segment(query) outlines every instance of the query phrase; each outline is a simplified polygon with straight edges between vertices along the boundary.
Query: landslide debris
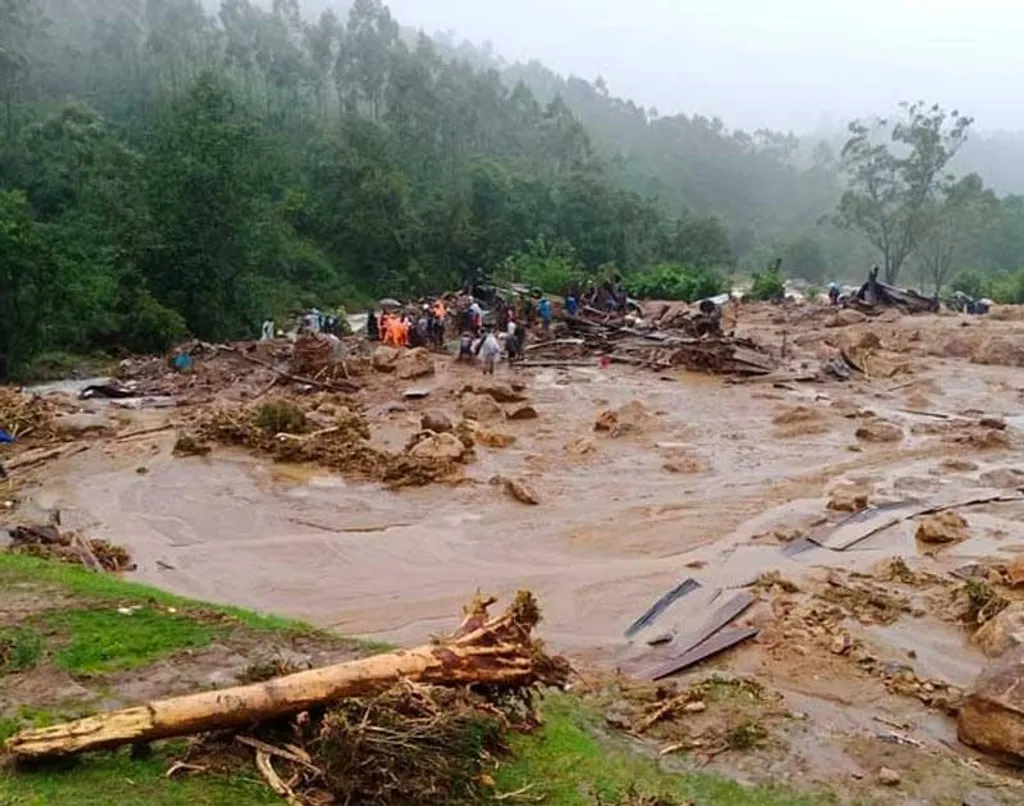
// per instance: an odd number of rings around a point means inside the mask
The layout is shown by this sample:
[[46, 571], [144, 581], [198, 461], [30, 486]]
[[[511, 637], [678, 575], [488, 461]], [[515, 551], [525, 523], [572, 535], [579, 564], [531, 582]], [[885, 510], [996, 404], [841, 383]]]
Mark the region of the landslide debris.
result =
[[[221, 407], [210, 411], [200, 422], [196, 433], [200, 440], [245, 447], [271, 455], [277, 461], [316, 464], [339, 472], [351, 478], [382, 483], [391, 488], [426, 485], [437, 482], [457, 480], [461, 474], [460, 463], [469, 457], [469, 448], [463, 442], [460, 455], [455, 457], [452, 443], [431, 432], [430, 446], [413, 452], [422, 442], [418, 440], [405, 451], [395, 452], [372, 444], [369, 425], [364, 415], [329, 395], [295, 401], [280, 399], [251, 405]], [[323, 412], [325, 402], [329, 403], [330, 416]]]

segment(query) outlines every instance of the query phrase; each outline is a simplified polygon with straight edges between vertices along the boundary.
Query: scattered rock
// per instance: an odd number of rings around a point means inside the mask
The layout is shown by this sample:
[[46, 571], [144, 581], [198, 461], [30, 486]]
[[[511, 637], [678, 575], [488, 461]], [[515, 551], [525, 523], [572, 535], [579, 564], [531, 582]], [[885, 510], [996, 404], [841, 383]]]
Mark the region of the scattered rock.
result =
[[208, 444], [189, 434], [184, 433], [179, 435], [173, 448], [173, 454], [177, 456], [206, 456], [212, 451], [212, 447]]
[[989, 428], [999, 430], [1005, 430], [1007, 427], [1006, 421], [1000, 417], [988, 416], [980, 419], [978, 425], [984, 428]]
[[978, 678], [971, 692], [965, 697], [958, 712], [957, 725], [958, 738], [965, 743], [982, 750], [1017, 760], [1024, 759], [1024, 647], [1019, 647], [985, 669]]
[[399, 349], [382, 345], [376, 348], [372, 354], [371, 361], [375, 370], [382, 372], [390, 372], [394, 371], [396, 362], [401, 352]]
[[972, 472], [978, 470], [979, 465], [973, 461], [956, 458], [950, 458], [942, 461], [939, 466], [941, 471], [954, 473], [961, 472]]
[[421, 418], [421, 429], [432, 431], [439, 434], [451, 432], [454, 427], [452, 421], [445, 413], [436, 410], [424, 413]]
[[651, 415], [643, 404], [638, 401], [632, 401], [615, 411], [607, 410], [600, 413], [595, 423], [594, 430], [600, 433], [605, 433], [612, 437], [617, 437], [627, 433], [638, 432], [649, 419]]
[[827, 508], [833, 511], [842, 512], [856, 512], [866, 508], [869, 504], [871, 489], [863, 485], [853, 484], [838, 485], [831, 492]]
[[884, 443], [901, 441], [905, 435], [899, 425], [883, 420], [877, 419], [860, 425], [855, 434], [858, 439], [868, 442]]
[[509, 478], [503, 478], [503, 484], [504, 488], [507, 493], [518, 501], [528, 505], [538, 505], [540, 500], [536, 493], [523, 481]]
[[1001, 468], [984, 473], [980, 477], [980, 481], [987, 486], [992, 487], [1008, 489], [1015, 489], [1024, 487], [1024, 472], [1015, 468]]
[[946, 544], [962, 541], [968, 537], [967, 528], [967, 523], [964, 518], [954, 511], [949, 510], [928, 516], [920, 521], [916, 533], [916, 539], [924, 543], [933, 544]]
[[416, 348], [401, 353], [394, 365], [398, 379], [410, 380], [435, 374], [435, 366], [430, 352], [424, 348]]
[[706, 703], [702, 701], [694, 701], [686, 704], [683, 709], [684, 713], [693, 714], [705, 712], [707, 709]]
[[1011, 604], [980, 627], [972, 639], [981, 649], [987, 657], [997, 658], [1024, 644], [1024, 601]]
[[509, 420], [514, 421], [519, 421], [537, 419], [539, 415], [535, 408], [529, 405], [525, 405], [517, 408], [507, 415]]
[[1016, 588], [1024, 586], [1024, 559], [1019, 558], [1013, 560], [1006, 564], [1002, 571], [1006, 584], [1012, 588]]
[[774, 425], [785, 425], [819, 420], [822, 416], [820, 411], [814, 408], [802, 405], [798, 405], [784, 410], [774, 417], [772, 421]]
[[593, 441], [585, 438], [578, 438], [567, 443], [564, 447], [565, 452], [572, 456], [580, 457], [590, 455], [596, 452], [596, 446]]
[[706, 466], [699, 458], [691, 456], [682, 456], [670, 460], [663, 464], [663, 468], [666, 472], [683, 475], [691, 475], [701, 473], [707, 469]]
[[853, 640], [850, 634], [845, 631], [840, 631], [834, 638], [830, 647], [830, 651], [834, 654], [839, 655], [848, 655], [853, 647]]
[[466, 445], [454, 435], [450, 433], [431, 433], [419, 441], [409, 452], [411, 456], [422, 459], [451, 460], [457, 461], [463, 457], [467, 451]]
[[522, 390], [522, 384], [518, 390], [511, 385], [499, 382], [490, 383], [472, 386], [468, 386], [463, 389], [463, 394], [471, 393], [490, 397], [500, 403], [512, 403], [524, 401], [528, 399]]
[[887, 767], [882, 767], [879, 771], [877, 778], [878, 782], [883, 785], [893, 787], [898, 786], [902, 781], [900, 774], [896, 771]]
[[847, 308], [839, 311], [826, 323], [826, 327], [834, 328], [860, 324], [866, 321], [866, 315], [853, 309]]
[[461, 406], [464, 417], [482, 423], [500, 422], [505, 420], [506, 416], [504, 411], [501, 407], [492, 397], [474, 394], [468, 394], [463, 397]]

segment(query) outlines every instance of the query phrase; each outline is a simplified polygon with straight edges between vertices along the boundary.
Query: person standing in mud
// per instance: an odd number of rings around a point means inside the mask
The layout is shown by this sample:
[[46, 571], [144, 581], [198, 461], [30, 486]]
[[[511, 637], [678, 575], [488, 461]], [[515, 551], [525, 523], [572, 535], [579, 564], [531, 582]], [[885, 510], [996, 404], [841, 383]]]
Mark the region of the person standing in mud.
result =
[[483, 373], [486, 375], [494, 375], [496, 363], [501, 353], [501, 346], [494, 332], [488, 329], [484, 331], [478, 353], [483, 365]]
[[[0, 445], [13, 444], [16, 440], [16, 438], [4, 429], [0, 427]], [[2, 462], [0, 462], [0, 480], [5, 480], [8, 478], [8, 474]]]

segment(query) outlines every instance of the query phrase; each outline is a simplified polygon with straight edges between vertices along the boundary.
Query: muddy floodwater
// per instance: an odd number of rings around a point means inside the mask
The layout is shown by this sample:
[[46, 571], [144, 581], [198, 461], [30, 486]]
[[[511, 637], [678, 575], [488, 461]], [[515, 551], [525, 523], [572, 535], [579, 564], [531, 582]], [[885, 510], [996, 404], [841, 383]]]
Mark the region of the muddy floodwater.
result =
[[[875, 669], [908, 663], [924, 688], [968, 688], [986, 661], [963, 627], [943, 615], [955, 569], [1024, 560], [1024, 499], [965, 504], [966, 538], [935, 548], [915, 540], [916, 518], [907, 518], [845, 547], [811, 543], [847, 516], [828, 507], [844, 489], [865, 490], [876, 507], [1014, 495], [1024, 463], [1020, 450], [1024, 369], [975, 358], [988, 348], [981, 331], [1018, 340], [1017, 324], [941, 318], [923, 325], [908, 317], [890, 324], [872, 361], [888, 360], [884, 368], [839, 380], [730, 382], [722, 377], [596, 365], [499, 371], [499, 380], [521, 381], [538, 418], [492, 426], [516, 440], [503, 450], [478, 445], [464, 481], [393, 492], [311, 466], [272, 463], [240, 449], [218, 447], [209, 457], [173, 457], [173, 430], [96, 448], [51, 465], [21, 507], [26, 511], [60, 509], [63, 523], [129, 548], [138, 566], [135, 578], [187, 596], [292, 616], [346, 633], [408, 646], [452, 627], [462, 606], [477, 589], [504, 599], [521, 587], [535, 592], [544, 609], [543, 636], [551, 645], [589, 667], [643, 674], [657, 651], [623, 633], [662, 594], [691, 577], [702, 587], [667, 610], [658, 629], [678, 637], [725, 595], [751, 587], [771, 571], [832, 601], [860, 579], [887, 586], [877, 570], [898, 556], [922, 579], [943, 579], [942, 585], [910, 597], [898, 617], [856, 617], [822, 640], [815, 618], [793, 621], [800, 596], [762, 599], [747, 620], [762, 630], [759, 640], [731, 654], [725, 667], [770, 683], [832, 731], [879, 726], [871, 720], [914, 722], [918, 741], [950, 746], [956, 738], [949, 718], [890, 697]], [[480, 375], [442, 360], [435, 375], [413, 384], [382, 380], [364, 400], [375, 441], [398, 448], [416, 431], [426, 410], [458, 416], [460, 388]], [[792, 362], [810, 364], [837, 332], [794, 328], [766, 318], [748, 327], [754, 338], [787, 345]], [[541, 504], [528, 507], [505, 494], [496, 476], [521, 478], [536, 492]], [[842, 757], [819, 747], [820, 731], [796, 744], [805, 758], [842, 766]], [[180, 411], [146, 410], [129, 413], [138, 428], [182, 419]], [[594, 431], [601, 413], [629, 410], [618, 433]], [[850, 663], [843, 639], [872, 650], [868, 662]], [[853, 343], [879, 328], [869, 325], [839, 334]], [[411, 385], [430, 393], [423, 400], [404, 400], [402, 392]], [[877, 437], [896, 427], [896, 439]]]

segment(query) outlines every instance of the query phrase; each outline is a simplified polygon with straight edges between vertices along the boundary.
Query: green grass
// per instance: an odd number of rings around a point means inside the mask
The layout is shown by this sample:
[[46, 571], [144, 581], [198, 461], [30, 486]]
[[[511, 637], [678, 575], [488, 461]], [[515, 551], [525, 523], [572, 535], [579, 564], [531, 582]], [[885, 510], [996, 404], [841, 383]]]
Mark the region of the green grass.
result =
[[208, 645], [215, 636], [227, 630], [222, 626], [216, 627], [186, 616], [152, 608], [143, 607], [126, 614], [114, 609], [65, 611], [47, 616], [46, 622], [48, 626], [70, 636], [70, 643], [58, 650], [55, 660], [58, 666], [73, 674], [81, 675], [136, 668], [181, 650], [198, 648]]
[[24, 671], [36, 665], [42, 656], [43, 638], [37, 631], [31, 628], [18, 626], [13, 628], [0, 629], [0, 674]]
[[674, 774], [662, 771], [653, 759], [629, 749], [625, 744], [607, 738], [601, 739], [595, 729], [599, 719], [570, 695], [550, 695], [545, 698], [542, 709], [546, 724], [534, 734], [512, 737], [512, 759], [501, 766], [495, 776], [498, 792], [511, 792], [530, 787], [523, 797], [542, 798], [541, 802], [555, 806], [590, 806], [597, 802], [608, 805], [635, 802], [641, 797], [661, 797], [676, 802], [691, 801], [702, 806], [817, 806], [830, 801], [821, 797], [804, 797], [772, 787], [745, 788], [730, 780], [703, 773]]
[[165, 774], [172, 760], [159, 754], [147, 759], [131, 759], [125, 751], [114, 754], [97, 754], [79, 760], [69, 769], [43, 769], [11, 775], [0, 775], [0, 803], [4, 806], [115, 806], [133, 804], [149, 806], [259, 806], [263, 804], [282, 804], [282, 800], [266, 786], [252, 777], [233, 775], [204, 775], [167, 779]]
[[73, 564], [50, 561], [33, 557], [0, 552], [0, 590], [9, 585], [33, 583], [61, 588], [74, 595], [93, 600], [124, 604], [155, 604], [195, 612], [199, 611], [231, 617], [240, 624], [253, 630], [286, 631], [312, 634], [315, 629], [302, 621], [261, 614], [235, 607], [201, 604], [142, 584], [125, 581], [115, 576], [95, 573]]

